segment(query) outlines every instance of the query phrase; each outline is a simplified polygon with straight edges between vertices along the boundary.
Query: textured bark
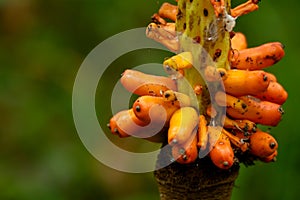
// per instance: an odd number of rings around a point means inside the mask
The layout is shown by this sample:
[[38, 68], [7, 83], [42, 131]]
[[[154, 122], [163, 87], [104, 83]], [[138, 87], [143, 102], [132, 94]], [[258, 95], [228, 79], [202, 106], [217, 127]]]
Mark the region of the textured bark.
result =
[[197, 159], [194, 163], [186, 165], [179, 164], [176, 162], [174, 162], [170, 165], [164, 168], [159, 169], [159, 166], [168, 160], [172, 159], [171, 153], [167, 151], [167, 152], [162, 153], [158, 156], [157, 165], [158, 171], [157, 169], [154, 173], [158, 186], [161, 200], [170, 200], [176, 199], [181, 200], [186, 199], [197, 200], [195, 199], [210, 200], [226, 200], [230, 199], [233, 187], [234, 187], [234, 182], [238, 176], [239, 166], [235, 165], [229, 170], [222, 170], [216, 167], [211, 161], [209, 157], [206, 157], [202, 159]]

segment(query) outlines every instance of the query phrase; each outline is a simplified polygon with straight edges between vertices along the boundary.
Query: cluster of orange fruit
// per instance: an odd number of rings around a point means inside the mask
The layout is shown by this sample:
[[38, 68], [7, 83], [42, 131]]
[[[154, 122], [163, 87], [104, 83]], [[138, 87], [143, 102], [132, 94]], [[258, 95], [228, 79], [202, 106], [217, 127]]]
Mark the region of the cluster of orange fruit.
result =
[[[283, 45], [278, 42], [272, 42], [256, 47], [248, 48], [246, 38], [242, 33], [233, 33], [230, 23], [227, 28], [231, 33], [231, 50], [228, 58], [230, 65], [229, 70], [209, 66], [205, 67], [204, 79], [209, 82], [222, 81], [224, 86], [224, 91], [219, 91], [214, 94], [214, 101], [218, 107], [226, 107], [226, 115], [222, 115], [223, 126], [215, 126], [208, 122], [214, 119], [218, 114], [214, 104], [208, 106], [205, 113], [200, 113], [193, 103], [189, 95], [177, 91], [177, 80], [185, 76], [180, 70], [188, 69], [193, 67], [193, 56], [191, 52], [182, 52], [164, 61], [163, 65], [166, 70], [175, 70], [183, 76], [170, 77], [156, 76], [129, 69], [122, 74], [121, 83], [129, 91], [140, 96], [136, 100], [131, 109], [121, 111], [113, 116], [110, 120], [109, 127], [112, 133], [122, 137], [134, 136], [144, 138], [153, 142], [168, 143], [172, 148], [172, 155], [177, 162], [184, 164], [192, 163], [197, 159], [200, 151], [207, 151], [213, 163], [221, 169], [229, 169], [237, 160], [260, 160], [266, 162], [276, 161], [278, 143], [272, 135], [257, 128], [257, 124], [269, 126], [275, 126], [280, 122], [283, 112], [282, 105], [286, 100], [288, 95], [284, 88], [278, 83], [274, 74], [263, 71], [264, 68], [271, 66], [278, 62], [284, 55]], [[157, 14], [153, 15], [153, 22], [147, 27], [147, 36], [161, 43], [173, 51], [177, 51], [179, 46], [176, 34], [175, 23], [165, 21], [166, 19], [175, 21], [178, 14], [178, 7], [165, 2]], [[230, 10], [230, 16], [234, 18], [258, 9], [258, 1], [250, 0], [245, 3]], [[216, 16], [224, 12], [223, 0], [211, 0]], [[195, 95], [201, 95], [203, 85], [194, 85]]]

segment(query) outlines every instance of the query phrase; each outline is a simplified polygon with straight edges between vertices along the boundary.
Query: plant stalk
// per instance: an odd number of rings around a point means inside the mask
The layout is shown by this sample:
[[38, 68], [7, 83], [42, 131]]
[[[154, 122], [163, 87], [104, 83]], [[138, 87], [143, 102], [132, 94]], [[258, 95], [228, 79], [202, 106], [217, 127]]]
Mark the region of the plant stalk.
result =
[[[211, 104], [211, 94], [220, 89], [218, 84], [212, 84], [208, 85], [204, 78], [204, 72], [207, 66], [214, 66], [218, 68], [230, 69], [228, 58], [230, 48], [230, 34], [225, 29], [226, 24], [225, 15], [216, 16], [215, 12], [210, 0], [178, 0], [178, 11], [176, 23], [176, 30], [178, 34], [180, 48], [180, 52], [188, 51], [192, 52], [194, 68], [184, 69], [184, 79], [178, 79], [177, 82], [179, 92], [185, 93], [191, 96], [195, 96], [193, 89], [194, 86], [201, 85], [203, 90], [202, 94], [196, 95], [197, 105], [193, 105], [198, 109], [200, 114], [204, 114], [208, 105]], [[209, 157], [198, 159], [194, 163], [186, 165], [179, 164], [175, 162], [164, 168], [160, 169], [160, 165], [166, 160], [172, 159], [171, 151], [160, 154], [157, 161], [157, 169], [154, 173], [158, 184], [161, 200], [180, 199], [186, 199], [223, 200], [230, 199], [234, 183], [238, 175], [239, 166], [235, 165], [229, 170], [222, 170], [214, 166]], [[230, 0], [225, 0], [225, 13], [230, 13]]]

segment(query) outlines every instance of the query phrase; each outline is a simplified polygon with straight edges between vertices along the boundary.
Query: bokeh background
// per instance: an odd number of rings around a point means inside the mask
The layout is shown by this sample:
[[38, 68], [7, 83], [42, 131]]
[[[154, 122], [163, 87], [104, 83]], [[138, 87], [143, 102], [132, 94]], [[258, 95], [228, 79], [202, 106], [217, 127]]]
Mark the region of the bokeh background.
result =
[[[85, 149], [78, 136], [72, 119], [72, 88], [77, 71], [84, 59], [93, 48], [107, 38], [122, 31], [147, 25], [152, 15], [164, 1], [160, 0], [12, 0], [0, 0], [0, 195], [0, 199], [22, 200], [41, 199], [47, 200], [80, 199], [90, 199], [131, 200], [140, 199], [159, 200], [159, 195], [152, 173], [132, 174], [117, 171], [100, 163]], [[298, 80], [300, 72], [299, 63], [300, 46], [299, 39], [299, 21], [297, 15], [299, 11], [299, 2], [295, 0], [281, 1], [272, 1], [262, 0], [258, 11], [238, 19], [235, 31], [243, 31], [248, 38], [249, 47], [272, 41], [281, 41], [285, 46], [286, 55], [282, 61], [266, 70], [274, 73], [289, 93], [289, 98], [284, 107], [286, 114], [278, 127], [270, 129], [279, 142], [279, 153], [277, 162], [269, 164], [259, 163], [250, 167], [242, 166], [233, 194], [232, 200], [253, 199], [291, 200], [299, 198], [300, 162], [299, 142], [300, 138], [299, 129], [300, 97]], [[160, 63], [168, 54], [164, 52], [151, 51], [145, 52], [134, 52], [118, 59], [107, 72], [107, 78], [101, 80], [102, 88], [97, 92], [96, 103], [99, 111], [104, 110], [99, 117], [101, 125], [106, 124], [111, 115], [111, 111], [105, 110], [111, 89], [123, 70], [143, 63], [154, 62]], [[129, 144], [145, 150], [134, 142], [126, 144], [118, 139], [120, 145], [130, 149]], [[232, 5], [238, 5], [243, 0], [233, 0]], [[152, 143], [149, 148], [158, 147]]]

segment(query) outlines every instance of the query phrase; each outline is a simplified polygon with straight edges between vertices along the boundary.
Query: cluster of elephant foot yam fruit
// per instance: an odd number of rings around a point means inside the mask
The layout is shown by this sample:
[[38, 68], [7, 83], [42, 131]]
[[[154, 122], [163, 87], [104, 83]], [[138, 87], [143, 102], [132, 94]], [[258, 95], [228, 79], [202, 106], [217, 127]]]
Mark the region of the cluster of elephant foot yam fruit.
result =
[[[267, 43], [256, 47], [248, 48], [245, 34], [232, 32], [230, 42], [232, 48], [228, 57], [230, 65], [229, 70], [207, 66], [205, 70], [205, 79], [210, 82], [223, 81], [225, 92], [221, 91], [215, 93], [214, 100], [219, 107], [226, 107], [226, 113], [223, 117], [224, 126], [214, 126], [208, 121], [213, 119], [218, 114], [213, 105], [208, 106], [205, 113], [201, 113], [192, 105], [191, 98], [187, 95], [178, 91], [177, 84], [177, 78], [152, 75], [129, 69], [122, 74], [121, 83], [128, 91], [139, 96], [135, 101], [131, 109], [120, 111], [111, 118], [108, 125], [112, 133], [122, 138], [132, 136], [143, 138], [153, 142], [167, 142], [172, 148], [172, 157], [179, 163], [184, 164], [193, 163], [198, 157], [200, 151], [206, 151], [214, 164], [221, 169], [230, 169], [234, 163], [244, 162], [250, 164], [257, 160], [265, 162], [271, 162], [276, 160], [278, 144], [272, 135], [257, 128], [257, 124], [269, 126], [277, 126], [281, 119], [283, 113], [282, 104], [286, 101], [288, 94], [273, 74], [263, 71], [264, 68], [271, 66], [278, 62], [284, 55], [283, 45], [278, 42]], [[171, 50], [178, 50], [178, 40], [176, 40], [175, 23], [166, 22], [165, 19], [176, 21], [177, 7], [168, 3], [164, 3], [157, 14], [153, 15], [154, 22], [147, 27], [147, 36], [161, 43]], [[164, 61], [163, 65], [166, 71], [172, 69], [178, 71], [191, 68], [193, 56], [190, 52], [182, 52]], [[245, 3], [231, 10], [231, 17], [237, 17], [258, 9], [257, 1], [250, 0]], [[216, 15], [222, 12], [222, 1], [211, 0]], [[203, 85], [194, 85], [195, 95], [201, 95]], [[164, 37], [166, 33], [171, 34], [173, 38], [168, 35]]]

